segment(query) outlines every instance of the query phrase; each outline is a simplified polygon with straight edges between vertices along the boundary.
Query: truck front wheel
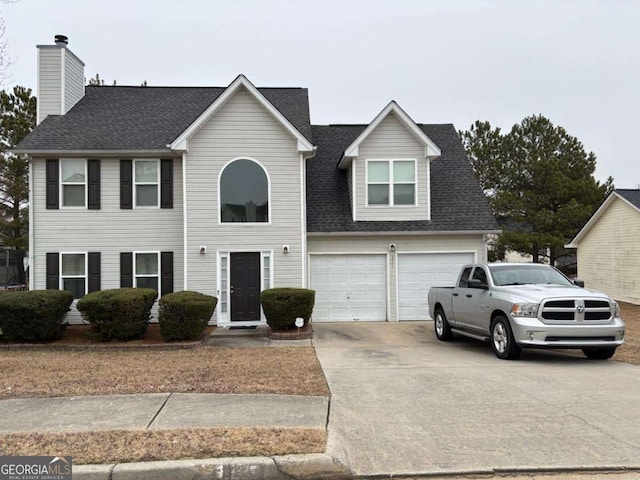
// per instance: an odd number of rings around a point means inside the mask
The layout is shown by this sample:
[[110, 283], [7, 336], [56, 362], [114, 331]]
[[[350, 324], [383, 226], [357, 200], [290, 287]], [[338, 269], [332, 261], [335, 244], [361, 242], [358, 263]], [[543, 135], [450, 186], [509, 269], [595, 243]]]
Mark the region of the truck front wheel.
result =
[[435, 313], [434, 325], [436, 337], [441, 341], [448, 341], [453, 338], [453, 334], [450, 326], [446, 318], [444, 311], [440, 308], [438, 308]]
[[511, 327], [507, 318], [499, 314], [493, 321], [491, 325], [491, 344], [495, 354], [498, 358], [507, 360], [516, 359], [518, 358], [521, 352], [520, 347], [516, 344]]

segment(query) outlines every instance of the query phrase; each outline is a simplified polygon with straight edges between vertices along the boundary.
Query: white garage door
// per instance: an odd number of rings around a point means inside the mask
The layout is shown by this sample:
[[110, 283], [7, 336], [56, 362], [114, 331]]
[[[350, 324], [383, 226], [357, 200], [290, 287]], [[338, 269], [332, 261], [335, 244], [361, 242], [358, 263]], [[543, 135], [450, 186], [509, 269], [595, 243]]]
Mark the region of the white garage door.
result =
[[314, 322], [331, 321], [351, 321], [355, 320], [370, 321], [386, 321], [386, 255], [345, 255], [311, 255], [310, 265], [311, 283], [310, 287], [316, 291], [315, 304], [312, 317]]
[[453, 286], [463, 265], [474, 262], [475, 258], [473, 253], [434, 253], [432, 254], [398, 254], [398, 288], [399, 320], [422, 320], [429, 319], [428, 292], [431, 286]]

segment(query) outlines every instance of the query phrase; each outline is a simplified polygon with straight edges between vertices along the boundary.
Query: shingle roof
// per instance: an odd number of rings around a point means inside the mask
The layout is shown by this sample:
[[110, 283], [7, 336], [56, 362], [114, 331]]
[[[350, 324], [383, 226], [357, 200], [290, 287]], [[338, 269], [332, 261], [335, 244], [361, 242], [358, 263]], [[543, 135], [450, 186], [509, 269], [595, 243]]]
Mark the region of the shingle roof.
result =
[[[310, 126], [307, 89], [299, 88], [258, 88], [260, 92], [310, 141], [318, 147], [316, 156], [307, 161], [307, 224], [309, 232], [458, 231], [497, 230], [497, 226], [455, 130], [452, 125], [418, 125], [442, 151], [441, 157], [432, 162], [431, 181], [432, 221], [381, 221], [353, 222], [346, 175], [337, 165], [345, 149], [365, 129], [367, 125]], [[15, 148], [20, 151], [79, 151], [83, 152], [102, 151], [168, 150], [167, 145], [177, 138], [226, 89], [222, 87], [134, 87], [88, 86], [84, 97], [65, 115], [48, 117]]]
[[628, 201], [640, 210], [640, 189], [630, 190], [632, 189], [616, 189], [615, 192]]
[[[152, 150], [163, 150], [200, 115], [226, 88], [220, 87], [149, 87], [87, 86], [85, 96], [64, 116], [49, 116], [15, 148], [20, 151], [43, 151]], [[312, 142], [307, 88], [259, 88], [258, 90], [308, 139]]]
[[498, 226], [491, 212], [453, 125], [418, 125], [441, 149], [443, 155], [431, 163], [431, 204], [432, 221], [361, 221], [353, 222], [346, 173], [336, 167], [345, 148], [365, 129], [367, 125], [346, 125], [312, 126], [314, 142], [318, 148], [316, 156], [307, 161], [307, 226], [309, 232], [361, 232], [402, 231], [456, 231], [497, 230]]

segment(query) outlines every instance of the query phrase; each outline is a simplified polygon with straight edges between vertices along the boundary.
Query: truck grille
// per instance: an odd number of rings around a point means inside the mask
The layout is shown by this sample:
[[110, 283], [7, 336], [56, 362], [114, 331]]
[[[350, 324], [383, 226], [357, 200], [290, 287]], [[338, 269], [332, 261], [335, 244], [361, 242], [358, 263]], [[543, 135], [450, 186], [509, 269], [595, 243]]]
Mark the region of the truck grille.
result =
[[554, 299], [542, 302], [540, 312], [540, 319], [544, 322], [597, 322], [604, 323], [610, 321], [612, 316], [611, 304], [605, 300], [569, 299]]

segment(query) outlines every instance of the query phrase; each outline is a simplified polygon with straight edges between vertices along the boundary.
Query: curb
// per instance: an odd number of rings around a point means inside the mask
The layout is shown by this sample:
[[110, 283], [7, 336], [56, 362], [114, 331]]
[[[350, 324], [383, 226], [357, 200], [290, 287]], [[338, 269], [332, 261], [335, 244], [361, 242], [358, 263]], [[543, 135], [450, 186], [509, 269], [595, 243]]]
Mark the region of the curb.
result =
[[306, 455], [291, 455], [267, 457], [224, 458], [193, 460], [182, 460], [96, 465], [81, 465], [73, 467], [73, 480], [131, 480], [143, 478], [152, 478], [156, 480], [199, 480], [203, 479], [222, 480], [232, 479], [237, 480], [279, 480], [344, 479], [352, 477], [352, 472], [343, 464], [326, 454], [310, 454]]

